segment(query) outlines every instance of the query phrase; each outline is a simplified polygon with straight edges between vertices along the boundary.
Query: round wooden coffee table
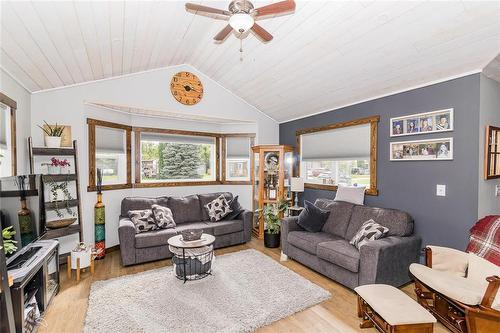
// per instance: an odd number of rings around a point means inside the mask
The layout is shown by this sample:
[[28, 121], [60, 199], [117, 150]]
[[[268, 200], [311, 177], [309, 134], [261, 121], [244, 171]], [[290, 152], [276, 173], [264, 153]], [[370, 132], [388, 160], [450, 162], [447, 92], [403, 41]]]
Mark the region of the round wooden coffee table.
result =
[[173, 255], [172, 260], [175, 265], [174, 268], [176, 277], [184, 281], [201, 279], [211, 274], [211, 267], [213, 256], [213, 244], [216, 238], [212, 235], [203, 233], [199, 240], [191, 241], [182, 241], [182, 235], [177, 235], [168, 239], [169, 248]]

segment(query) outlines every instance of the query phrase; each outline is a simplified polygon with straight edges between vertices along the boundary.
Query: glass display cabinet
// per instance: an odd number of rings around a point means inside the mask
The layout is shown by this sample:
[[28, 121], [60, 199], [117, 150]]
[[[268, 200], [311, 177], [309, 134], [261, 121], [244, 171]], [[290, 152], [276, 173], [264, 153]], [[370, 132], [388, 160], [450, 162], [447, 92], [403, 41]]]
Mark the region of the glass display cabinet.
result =
[[[263, 209], [265, 205], [274, 204], [283, 199], [292, 202], [292, 195], [290, 187], [293, 174], [294, 156], [293, 158], [294, 147], [283, 145], [260, 145], [252, 147], [252, 151], [254, 156], [253, 187], [253, 210]], [[258, 213], [254, 213], [253, 234], [257, 238], [262, 239], [264, 235], [265, 225], [264, 220], [260, 218]]]

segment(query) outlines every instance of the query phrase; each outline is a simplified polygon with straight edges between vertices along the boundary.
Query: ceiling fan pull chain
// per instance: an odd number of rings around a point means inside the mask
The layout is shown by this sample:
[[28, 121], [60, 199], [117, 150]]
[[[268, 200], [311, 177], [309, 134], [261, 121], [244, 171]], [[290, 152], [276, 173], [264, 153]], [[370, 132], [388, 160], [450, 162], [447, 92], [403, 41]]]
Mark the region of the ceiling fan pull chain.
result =
[[240, 56], [240, 61], [243, 61], [243, 49], [242, 44], [243, 40], [240, 35], [240, 50], [239, 48]]

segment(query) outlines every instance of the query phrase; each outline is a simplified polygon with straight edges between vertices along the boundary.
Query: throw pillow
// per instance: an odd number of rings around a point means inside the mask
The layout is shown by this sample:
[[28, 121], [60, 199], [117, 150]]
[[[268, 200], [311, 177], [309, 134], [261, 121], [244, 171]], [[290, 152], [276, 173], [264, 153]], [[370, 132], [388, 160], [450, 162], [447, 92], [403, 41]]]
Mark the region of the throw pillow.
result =
[[364, 203], [365, 187], [342, 186], [338, 186], [336, 194], [334, 201], [342, 201], [351, 203], [359, 205], [363, 205]]
[[176, 225], [175, 221], [174, 221], [172, 212], [170, 208], [154, 204], [153, 203], [152, 208], [152, 212], [153, 210], [154, 217], [156, 224], [159, 229], [163, 229], [174, 228]]
[[158, 228], [155, 221], [152, 209], [146, 209], [144, 210], [133, 210], [128, 212], [128, 215], [135, 227], [137, 233], [155, 230]]
[[222, 193], [219, 197], [205, 205], [205, 207], [207, 210], [211, 222], [221, 221], [220, 220], [231, 212], [232, 212], [231, 208], [230, 208], [229, 204], [223, 194]]
[[312, 203], [306, 200], [305, 201], [305, 206], [299, 215], [298, 218], [297, 224], [307, 231], [312, 232], [320, 232], [322, 229], [330, 213], [330, 211], [323, 210], [317, 207]]
[[[468, 253], [469, 257], [469, 262], [467, 274], [467, 278], [482, 285], [486, 288], [488, 284], [485, 278], [496, 275], [496, 276], [500, 276], [500, 267], [493, 263], [472, 253]], [[492, 307], [497, 310], [500, 310], [500, 289], [493, 300]]]
[[222, 219], [227, 220], [232, 220], [236, 218], [244, 209], [243, 208], [238, 201], [239, 196], [235, 196], [229, 203], [230, 209], [233, 210]]
[[355, 235], [350, 242], [350, 244], [355, 246], [358, 250], [365, 244], [371, 241], [379, 239], [384, 237], [388, 233], [389, 229], [377, 223], [372, 219], [371, 219], [363, 223], [363, 224]]

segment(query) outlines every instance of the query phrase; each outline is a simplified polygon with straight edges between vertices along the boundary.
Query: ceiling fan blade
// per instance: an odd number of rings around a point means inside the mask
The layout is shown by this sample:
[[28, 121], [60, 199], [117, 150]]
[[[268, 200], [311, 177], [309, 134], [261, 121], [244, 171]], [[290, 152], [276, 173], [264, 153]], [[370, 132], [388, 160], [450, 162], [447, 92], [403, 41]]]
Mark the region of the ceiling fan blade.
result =
[[273, 38], [273, 36], [267, 31], [259, 25], [256, 23], [255, 22], [251, 29], [256, 34], [265, 41], [267, 42], [272, 40]]
[[230, 33], [233, 30], [231, 26], [228, 24], [225, 28], [218, 33], [214, 38], [214, 40], [219, 41], [223, 41]]
[[186, 3], [185, 6], [186, 10], [194, 12], [194, 14], [201, 14], [206, 13], [224, 15], [229, 16], [232, 14], [229, 11], [201, 5], [190, 3]]
[[268, 15], [277, 14], [283, 13], [295, 10], [296, 5], [294, 1], [292, 0], [285, 0], [287, 1], [283, 1], [264, 6], [256, 9], [257, 13], [256, 17], [264, 16]]

